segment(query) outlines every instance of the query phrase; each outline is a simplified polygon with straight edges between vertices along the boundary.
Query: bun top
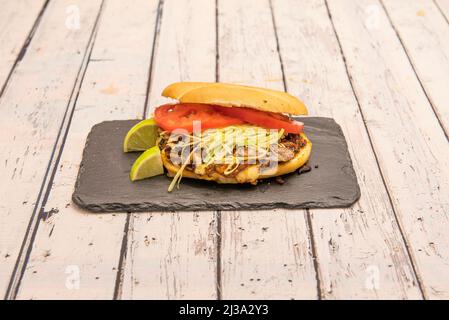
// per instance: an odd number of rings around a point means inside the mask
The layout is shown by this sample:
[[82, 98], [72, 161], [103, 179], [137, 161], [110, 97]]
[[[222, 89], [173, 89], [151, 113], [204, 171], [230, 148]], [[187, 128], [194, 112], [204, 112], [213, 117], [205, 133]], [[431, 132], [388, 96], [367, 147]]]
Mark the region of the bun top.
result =
[[239, 85], [222, 83], [194, 82], [178, 82], [170, 85], [163, 90], [162, 96], [179, 100], [182, 103], [198, 103], [211, 104], [229, 107], [246, 107], [269, 112], [282, 113], [286, 113], [294, 115], [307, 115], [308, 112], [306, 106], [298, 99], [287, 93], [279, 91], [262, 88]]

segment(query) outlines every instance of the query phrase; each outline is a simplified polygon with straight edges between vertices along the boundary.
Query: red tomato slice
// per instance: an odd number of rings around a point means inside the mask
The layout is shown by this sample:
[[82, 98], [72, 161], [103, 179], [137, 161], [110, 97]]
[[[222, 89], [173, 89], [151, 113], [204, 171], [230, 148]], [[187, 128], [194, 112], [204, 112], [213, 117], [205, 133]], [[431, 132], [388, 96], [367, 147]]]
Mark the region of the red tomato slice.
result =
[[240, 119], [248, 123], [256, 125], [264, 128], [273, 129], [284, 129], [286, 133], [293, 133], [298, 134], [303, 131], [304, 124], [297, 121], [293, 121], [286, 116], [278, 113], [266, 112], [249, 108], [239, 107], [230, 107], [214, 106], [216, 110], [227, 116]]
[[240, 119], [234, 118], [221, 113], [214, 108], [214, 106], [205, 104], [185, 103], [181, 104], [166, 104], [155, 109], [154, 118], [159, 127], [170, 132], [176, 129], [183, 129], [193, 133], [193, 121], [200, 121], [202, 131], [207, 129], [227, 127], [231, 125], [242, 124], [245, 122]]

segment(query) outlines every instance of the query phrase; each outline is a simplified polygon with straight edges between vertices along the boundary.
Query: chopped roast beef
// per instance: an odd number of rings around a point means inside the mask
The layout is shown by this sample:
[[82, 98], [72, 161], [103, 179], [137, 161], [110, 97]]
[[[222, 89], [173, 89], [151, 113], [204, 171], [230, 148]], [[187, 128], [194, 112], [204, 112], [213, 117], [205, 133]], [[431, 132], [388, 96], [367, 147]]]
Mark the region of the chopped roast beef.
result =
[[278, 154], [278, 161], [281, 162], [285, 162], [290, 160], [294, 158], [295, 156], [295, 152], [293, 149], [286, 147], [282, 145], [278, 145], [277, 156]]
[[[286, 162], [292, 160], [295, 156], [297, 152], [306, 145], [307, 142], [300, 135], [296, 134], [287, 134], [279, 141], [276, 152], [277, 152], [277, 162]], [[246, 163], [238, 165], [236, 169], [229, 173], [225, 174], [228, 164], [217, 164], [213, 163], [205, 169], [205, 174], [209, 175], [213, 172], [230, 177], [234, 177], [240, 172], [249, 166], [250, 164]], [[167, 143], [167, 138], [162, 136], [159, 142], [159, 146], [161, 150], [164, 150], [168, 158], [170, 158], [170, 154], [171, 148]], [[186, 165], [186, 170], [193, 171], [195, 170], [195, 163], [193, 162]], [[262, 166], [265, 164], [261, 164]]]

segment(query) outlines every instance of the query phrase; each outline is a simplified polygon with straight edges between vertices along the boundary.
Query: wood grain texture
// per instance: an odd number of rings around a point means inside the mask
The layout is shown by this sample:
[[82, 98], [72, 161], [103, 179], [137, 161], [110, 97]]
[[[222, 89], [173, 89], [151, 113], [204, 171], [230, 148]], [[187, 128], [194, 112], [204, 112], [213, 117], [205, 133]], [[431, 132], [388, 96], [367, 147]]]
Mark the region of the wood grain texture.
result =
[[0, 93], [9, 75], [11, 70], [22, 53], [23, 46], [26, 45], [32, 34], [33, 27], [45, 3], [45, 0], [23, 0], [19, 1], [10, 1], [2, 2], [0, 13]]
[[379, 164], [399, 222], [406, 240], [426, 297], [431, 298], [449, 298], [449, 235], [446, 230], [449, 219], [449, 145], [442, 129], [438, 122], [407, 57], [379, 2], [372, 0], [357, 1], [339, 0], [328, 2], [333, 21], [345, 56], [348, 69]]
[[[221, 252], [222, 286], [221, 290], [223, 299], [300, 299], [315, 299], [318, 294], [310, 238], [307, 228], [305, 211], [273, 210], [275, 211], [244, 212], [221, 212], [221, 235], [222, 239]], [[276, 46], [276, 41], [269, 2], [256, 0], [246, 1], [228, 0], [219, 2], [218, 12], [219, 56], [219, 81], [252, 85], [284, 90], [282, 70]]]
[[148, 117], [152, 115], [154, 108], [171, 100], [161, 96], [163, 89], [171, 83], [179, 81], [214, 81], [215, 77], [215, 6], [213, 2], [206, 0], [183, 0], [179, 1], [169, 0], [164, 0], [163, 11], [159, 37], [154, 58], [151, 84], [148, 105]]
[[287, 1], [273, 0], [273, 8], [288, 91], [304, 100], [312, 115], [332, 117], [341, 125], [348, 143], [355, 169], [361, 189], [361, 198], [352, 208], [336, 210], [311, 210], [311, 222], [314, 234], [321, 278], [322, 297], [328, 299], [387, 299], [420, 298], [421, 296], [414, 273], [379, 171], [359, 109], [348, 79], [338, 45], [329, 19], [324, 1]]
[[[129, 232], [129, 238], [122, 289], [122, 299], [213, 299], [217, 297], [216, 280], [216, 239], [217, 221], [214, 212], [185, 212], [177, 213], [166, 212], [159, 214], [135, 214]], [[151, 115], [155, 107], [168, 101], [160, 95], [164, 87], [173, 82], [180, 81], [215, 81], [215, 7], [213, 1], [203, 0], [185, 0], [181, 1], [165, 0], [163, 4], [161, 26], [154, 57], [148, 108], [148, 114]], [[172, 192], [182, 192], [182, 182], [180, 188]]]
[[[0, 142], [2, 152], [0, 156], [0, 176], [4, 177], [0, 183], [0, 199], [9, 199], [0, 205], [1, 212], [0, 219], [0, 268], [0, 294], [4, 294], [16, 261], [26, 230], [34, 209], [47, 168], [52, 157], [52, 151], [57, 142], [57, 138], [83, 58], [101, 1], [91, 1], [82, 5], [75, 1], [58, 1], [49, 5], [21, 63], [16, 68], [0, 102], [0, 127], [2, 131]], [[81, 29], [75, 30], [65, 27], [66, 14], [62, 14], [68, 5], [79, 4]]]
[[168, 212], [141, 214], [135, 214], [130, 227], [129, 243], [121, 299], [216, 299], [216, 250], [217, 228], [215, 214], [207, 212], [179, 212], [175, 213]]
[[382, 1], [392, 23], [400, 38], [431, 104], [440, 121], [447, 136], [449, 133], [449, 109], [448, 105], [449, 95], [449, 27], [445, 18], [432, 1], [409, 1], [401, 0], [397, 1], [385, 0]]
[[[3, 1], [0, 13], [0, 89], [7, 83], [0, 98], [0, 228], [0, 295], [7, 298], [30, 299], [58, 298], [63, 299], [126, 299], [153, 298], [165, 299], [268, 298], [286, 299], [411, 298], [449, 299], [449, 195], [449, 146], [447, 142], [448, 116], [448, 0], [407, 1], [403, 0], [216, 0], [188, 0], [136, 0], [129, 3], [117, 0], [71, 0], [50, 1], [37, 24], [36, 19], [45, 1], [41, 0]], [[254, 212], [175, 212], [91, 215], [73, 206], [71, 197], [86, 137], [93, 124], [106, 120], [136, 118], [151, 114], [155, 106], [168, 101], [160, 96], [163, 87], [174, 81], [214, 81], [216, 77], [223, 81], [287, 90], [303, 99], [312, 115], [331, 116], [343, 127], [362, 191], [362, 198], [353, 208], [303, 211], [278, 210]], [[81, 28], [68, 29], [67, 25], [79, 9]]]
[[43, 299], [47, 298], [70, 299], [113, 299], [123, 236], [125, 228], [126, 214], [102, 215], [93, 215], [79, 209], [70, 202], [87, 134], [93, 125], [104, 120], [137, 118], [141, 117], [144, 107], [151, 54], [152, 40], [157, 11], [157, 2], [149, 0], [137, 0], [130, 3], [118, 0], [108, 0], [104, 7], [89, 64], [78, 97], [65, 144], [48, 199], [46, 203], [18, 295], [18, 299]]

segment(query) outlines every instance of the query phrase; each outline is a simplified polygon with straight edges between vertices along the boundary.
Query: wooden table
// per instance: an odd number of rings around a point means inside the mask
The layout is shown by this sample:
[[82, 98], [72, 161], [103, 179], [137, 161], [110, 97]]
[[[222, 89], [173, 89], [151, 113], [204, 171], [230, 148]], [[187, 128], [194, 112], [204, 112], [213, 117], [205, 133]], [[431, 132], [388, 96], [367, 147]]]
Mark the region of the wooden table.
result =
[[[440, 0], [150, 0], [18, 0], [0, 0], [0, 294], [8, 299], [119, 299], [140, 298], [181, 299], [276, 298], [285, 299], [380, 299], [449, 299], [449, 0]], [[312, 115], [333, 117], [342, 126], [361, 187], [362, 198], [351, 208], [324, 210], [284, 210], [236, 212], [169, 212], [134, 214], [89, 214], [72, 205], [71, 198], [86, 137], [92, 125], [105, 120], [143, 118], [164, 101], [159, 92], [170, 82], [185, 81], [219, 81], [262, 86], [290, 92], [304, 100]]]

